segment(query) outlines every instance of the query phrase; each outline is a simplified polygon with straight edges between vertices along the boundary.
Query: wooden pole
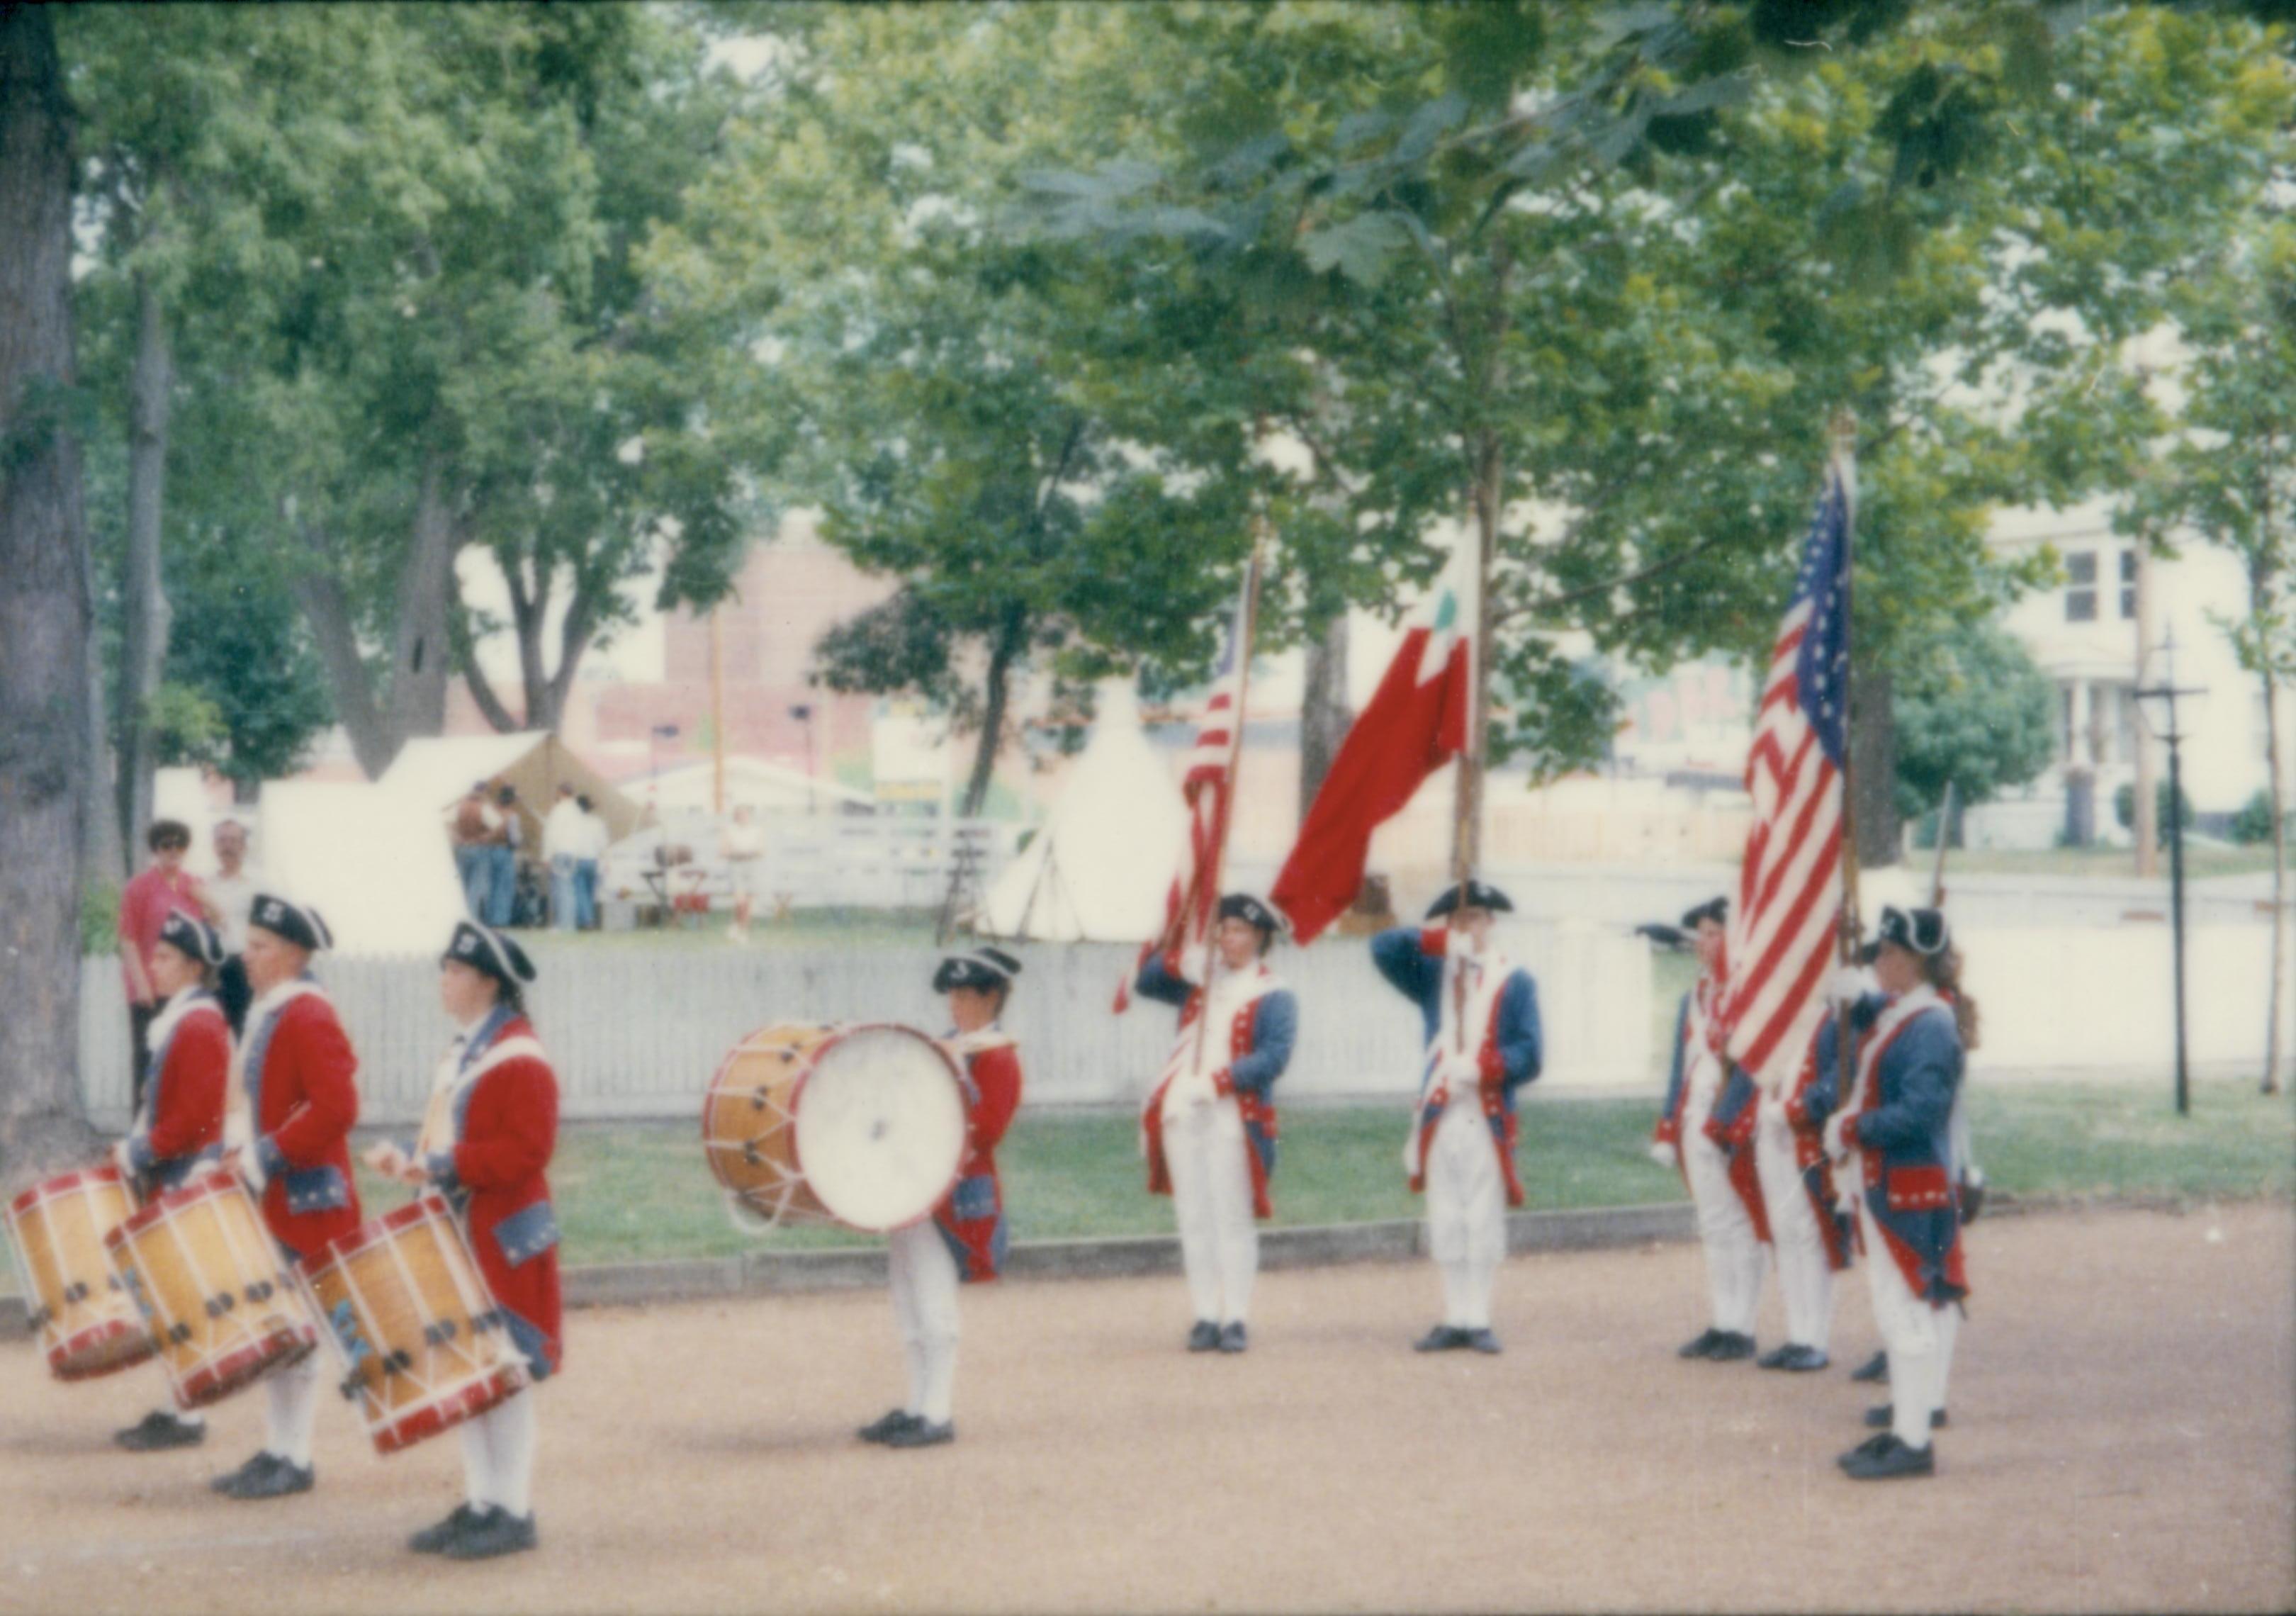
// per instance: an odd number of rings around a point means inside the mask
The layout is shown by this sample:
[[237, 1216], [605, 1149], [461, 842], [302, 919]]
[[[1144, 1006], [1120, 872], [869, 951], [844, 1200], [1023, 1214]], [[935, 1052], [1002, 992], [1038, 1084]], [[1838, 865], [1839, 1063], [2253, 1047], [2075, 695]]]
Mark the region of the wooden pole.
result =
[[725, 754], [723, 639], [721, 626], [721, 607], [712, 604], [708, 620], [713, 771], [713, 813], [722, 816], [725, 811]]
[[1214, 919], [1208, 930], [1206, 956], [1193, 1058], [1197, 1069], [1201, 1070], [1206, 1046], [1212, 987], [1219, 966], [1218, 948], [1210, 933], [1217, 931], [1217, 907], [1226, 847], [1240, 801], [1241, 762], [1248, 708], [1248, 694], [1267, 521], [1263, 514], [1255, 518], [1255, 539], [1248, 566], [1242, 620], [1238, 632], [1235, 703], [1232, 720], [1226, 804], [1209, 868], [1197, 873], [1209, 885], [1207, 901], [1213, 906]]
[[[1842, 692], [1844, 705], [1841, 834], [1840, 848], [1842, 890], [1837, 945], [1837, 965], [1847, 967], [1855, 963], [1863, 932], [1859, 899], [1856, 783], [1852, 766], [1855, 751], [1850, 734], [1856, 715], [1849, 695], [1855, 684], [1845, 667]], [[1837, 411], [1830, 425], [1830, 466], [1841, 483], [1846, 504], [1841, 606], [1844, 622], [1845, 663], [1855, 666], [1853, 564], [1856, 499], [1856, 415], [1846, 407]], [[1854, 1070], [1849, 1005], [1842, 1000], [1834, 1005], [1838, 1069], [1837, 1095], [1844, 1106], [1849, 1102]]]

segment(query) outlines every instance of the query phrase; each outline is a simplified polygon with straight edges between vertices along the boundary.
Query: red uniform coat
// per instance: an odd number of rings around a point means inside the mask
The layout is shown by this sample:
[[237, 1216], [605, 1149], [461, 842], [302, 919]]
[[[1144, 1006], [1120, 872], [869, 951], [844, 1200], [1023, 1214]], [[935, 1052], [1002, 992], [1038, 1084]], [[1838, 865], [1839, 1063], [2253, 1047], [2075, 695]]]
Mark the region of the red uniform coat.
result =
[[525, 1017], [497, 1014], [480, 1025], [463, 1055], [463, 1076], [453, 1094], [453, 1144], [425, 1158], [431, 1177], [462, 1212], [474, 1256], [493, 1297], [537, 1381], [559, 1367], [562, 1359], [562, 1295], [557, 1248], [560, 1237], [546, 1174], [554, 1149], [559, 1099], [557, 1079]]
[[324, 993], [308, 985], [273, 1013], [261, 1014], [251, 1008], [242, 1068], [255, 1137], [254, 1149], [267, 1179], [261, 1200], [265, 1219], [274, 1237], [299, 1261], [308, 1259], [327, 1243], [356, 1229], [362, 1221], [348, 1148], [348, 1136], [357, 1119], [357, 1057], [332, 1005]]
[[1000, 1271], [1009, 1240], [994, 1151], [1006, 1131], [1021, 1099], [1023, 1079], [1016, 1045], [1007, 1037], [993, 1029], [952, 1040], [964, 1059], [967, 1077], [967, 1148], [957, 1182], [932, 1215], [956, 1262], [961, 1282], [993, 1281]]
[[229, 1029], [218, 1003], [203, 991], [193, 990], [180, 1006], [172, 1002], [154, 1026], [153, 1067], [142, 1111], [127, 1140], [128, 1161], [144, 1195], [179, 1186], [202, 1153], [220, 1141], [228, 1086], [231, 1049]]

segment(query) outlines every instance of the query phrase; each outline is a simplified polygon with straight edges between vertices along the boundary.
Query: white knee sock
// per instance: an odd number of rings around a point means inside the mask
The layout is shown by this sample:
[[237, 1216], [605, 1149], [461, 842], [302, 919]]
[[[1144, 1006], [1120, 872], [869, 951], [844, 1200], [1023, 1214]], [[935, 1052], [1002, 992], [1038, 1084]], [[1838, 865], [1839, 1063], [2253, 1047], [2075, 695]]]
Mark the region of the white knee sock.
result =
[[922, 1342], [921, 1352], [923, 1367], [917, 1407], [914, 1411], [929, 1423], [942, 1425], [953, 1418], [953, 1391], [957, 1350], [957, 1339], [952, 1335]]
[[1948, 1391], [1962, 1315], [1959, 1306], [1949, 1304], [1937, 1311], [1938, 1356], [1935, 1375], [1935, 1406], [1941, 1410], [1948, 1407]]
[[481, 1512], [497, 1505], [497, 1490], [494, 1478], [491, 1445], [485, 1425], [486, 1415], [466, 1421], [460, 1429], [460, 1440], [465, 1472], [467, 1503], [473, 1511]]
[[317, 1371], [314, 1359], [307, 1358], [302, 1364], [274, 1372], [264, 1382], [266, 1397], [266, 1437], [265, 1450], [301, 1468], [312, 1464], [312, 1440], [317, 1388]]
[[495, 1504], [514, 1517], [524, 1518], [531, 1513], [531, 1481], [537, 1432], [534, 1390], [529, 1389], [496, 1406], [476, 1422], [484, 1427], [490, 1456]]

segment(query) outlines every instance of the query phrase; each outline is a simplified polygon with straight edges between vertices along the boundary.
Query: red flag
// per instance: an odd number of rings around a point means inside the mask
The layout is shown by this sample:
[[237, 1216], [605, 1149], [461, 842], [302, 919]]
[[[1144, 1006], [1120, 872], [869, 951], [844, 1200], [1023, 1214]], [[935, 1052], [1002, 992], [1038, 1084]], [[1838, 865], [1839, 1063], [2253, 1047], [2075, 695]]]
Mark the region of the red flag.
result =
[[1290, 917], [1298, 943], [1308, 943], [1352, 903], [1362, 884], [1369, 842], [1375, 828], [1405, 807], [1427, 777], [1465, 749], [1472, 699], [1471, 640], [1462, 626], [1461, 593], [1447, 575], [1410, 628], [1373, 698], [1349, 731], [1275, 885], [1270, 899]]

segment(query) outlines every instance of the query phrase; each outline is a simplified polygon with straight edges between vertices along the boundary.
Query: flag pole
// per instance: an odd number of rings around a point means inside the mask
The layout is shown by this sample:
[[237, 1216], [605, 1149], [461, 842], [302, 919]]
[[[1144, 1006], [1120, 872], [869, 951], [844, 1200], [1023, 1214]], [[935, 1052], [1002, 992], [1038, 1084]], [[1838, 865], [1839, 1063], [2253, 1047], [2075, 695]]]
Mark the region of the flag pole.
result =
[[[1836, 410], [1828, 427], [1830, 474], [1840, 479], [1845, 506], [1841, 589], [1844, 647], [1842, 807], [1841, 859], [1842, 888], [1837, 948], [1838, 965], [1848, 967], [1854, 964], [1863, 936], [1859, 896], [1854, 733], [1855, 706], [1849, 696], [1854, 685], [1855, 649], [1853, 580], [1856, 499], [1856, 415], [1846, 406]], [[1834, 1006], [1838, 1070], [1836, 1093], [1842, 1106], [1849, 1102], [1855, 1063], [1851, 1044], [1850, 1005], [1843, 999]]]
[[1264, 513], [1254, 517], [1254, 541], [1248, 565], [1242, 620], [1238, 634], [1235, 705], [1231, 734], [1226, 789], [1217, 839], [1207, 870], [1198, 872], [1210, 887], [1204, 898], [1213, 918], [1207, 930], [1202, 1004], [1197, 1021], [1194, 1064], [1201, 1070], [1205, 1050], [1212, 987], [1219, 967], [1219, 954], [1214, 937], [1226, 850], [1240, 798], [1242, 759], [1267, 521]]
[[[1478, 516], [1468, 537], [1474, 546], [1473, 566], [1466, 570], [1472, 580], [1472, 605], [1464, 603], [1461, 612], [1468, 667], [1469, 705], [1468, 734], [1455, 772], [1454, 876], [1456, 906], [1464, 907], [1479, 854], [1488, 700], [1486, 660], [1483, 652], [1486, 627], [1485, 576], [1488, 560], [1480, 515], [1480, 496], [1478, 492], [1470, 498]], [[1464, 1018], [1460, 1016], [1456, 1032], [1462, 1054], [1464, 1049]]]

